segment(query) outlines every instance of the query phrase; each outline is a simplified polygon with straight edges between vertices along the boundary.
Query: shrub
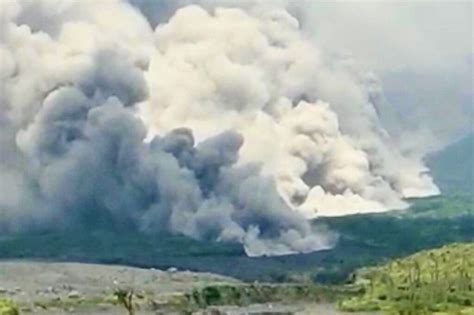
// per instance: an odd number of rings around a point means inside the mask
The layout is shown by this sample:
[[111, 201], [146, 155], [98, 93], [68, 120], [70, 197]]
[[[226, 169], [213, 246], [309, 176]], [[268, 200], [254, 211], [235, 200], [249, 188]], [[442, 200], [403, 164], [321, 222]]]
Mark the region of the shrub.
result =
[[19, 311], [18, 308], [14, 302], [10, 300], [6, 299], [0, 299], [0, 315], [19, 315]]

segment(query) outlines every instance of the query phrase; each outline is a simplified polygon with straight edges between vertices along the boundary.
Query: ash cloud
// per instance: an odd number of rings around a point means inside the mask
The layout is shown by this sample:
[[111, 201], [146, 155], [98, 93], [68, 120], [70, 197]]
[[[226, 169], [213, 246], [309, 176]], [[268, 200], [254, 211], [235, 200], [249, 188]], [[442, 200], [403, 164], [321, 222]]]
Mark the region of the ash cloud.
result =
[[199, 140], [215, 135], [230, 127], [242, 134], [245, 140], [240, 153], [239, 163], [261, 162], [264, 175], [275, 178], [277, 190], [291, 208], [307, 217], [381, 211], [407, 207], [404, 197], [424, 196], [439, 193], [427, 172], [420, 156], [404, 156], [397, 143], [384, 128], [379, 118], [382, 110], [383, 94], [379, 79], [372, 73], [362, 72], [351, 57], [326, 55], [322, 49], [307, 39], [301, 29], [299, 21], [284, 9], [258, 6], [250, 8], [214, 8], [206, 10], [198, 6], [189, 6], [178, 9], [168, 22], [160, 24], [155, 28], [154, 39], [156, 49], [150, 58], [150, 65], [146, 73], [151, 97], [139, 106], [141, 116], [151, 133], [168, 131], [180, 125], [191, 127]]
[[[332, 235], [318, 234], [302, 216], [291, 211], [277, 193], [273, 179], [262, 176], [258, 165], [236, 165], [244, 139], [236, 131], [225, 131], [196, 143], [192, 131], [186, 128], [179, 128], [144, 141], [148, 130], [137, 115], [136, 104], [147, 99], [149, 93], [144, 74], [144, 67], [147, 63], [128, 40], [134, 40], [132, 35], [143, 32], [143, 47], [147, 47], [146, 23], [133, 24], [133, 19], [124, 19], [132, 27], [124, 34], [112, 28], [116, 23], [101, 25], [101, 16], [94, 20], [95, 5], [72, 2], [64, 10], [72, 15], [70, 19], [45, 23], [45, 29], [34, 20], [34, 27], [25, 24], [25, 14], [39, 6], [49, 13], [53, 7], [45, 8], [36, 2], [12, 2], [5, 10], [11, 10], [10, 20], [4, 20], [6, 31], [2, 39], [2, 61], [7, 61], [2, 67], [2, 94], [1, 113], [2, 125], [1, 142], [2, 146], [1, 175], [2, 195], [0, 202], [2, 232], [27, 230], [45, 227], [67, 228], [72, 226], [128, 228], [141, 230], [145, 233], [168, 231], [185, 234], [195, 238], [243, 243], [249, 255], [280, 254], [312, 251], [330, 247], [335, 239]], [[133, 9], [122, 2], [109, 2], [122, 19], [127, 17]], [[94, 44], [72, 42], [83, 37]], [[45, 0], [43, 6], [53, 5]]]
[[307, 219], [324, 215], [339, 215], [406, 207], [403, 197], [438, 193], [420, 158], [404, 157], [378, 119], [377, 106], [381, 90], [374, 75], [357, 70], [350, 59], [329, 57], [302, 34], [298, 20], [282, 8], [263, 9], [249, 5], [242, 8], [223, 8], [206, 10], [198, 6], [188, 6], [178, 10], [166, 23], [156, 18], [156, 30], [135, 7], [124, 1], [25, 1], [4, 1], [1, 6], [0, 78], [2, 91], [0, 101], [0, 232], [25, 231], [37, 228], [102, 227], [139, 230], [146, 234], [169, 231], [200, 239], [242, 243], [249, 255], [273, 255], [320, 250], [332, 247], [337, 237], [331, 232], [315, 230]]

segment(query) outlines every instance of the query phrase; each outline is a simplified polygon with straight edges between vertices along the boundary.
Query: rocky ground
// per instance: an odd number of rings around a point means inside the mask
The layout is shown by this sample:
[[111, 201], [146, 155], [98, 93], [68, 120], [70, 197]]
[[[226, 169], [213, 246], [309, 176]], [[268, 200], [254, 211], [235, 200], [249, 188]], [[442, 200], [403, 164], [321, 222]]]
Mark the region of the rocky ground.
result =
[[[128, 290], [133, 290], [135, 303], [138, 308], [137, 314], [162, 314], [181, 313], [180, 306], [186, 304], [186, 294], [200, 288], [223, 285], [240, 287], [246, 285], [241, 282], [232, 278], [206, 273], [195, 273], [187, 271], [179, 271], [173, 268], [166, 271], [118, 266], [99, 265], [93, 264], [8, 261], [0, 263], [0, 296], [14, 300], [20, 307], [21, 313], [50, 314], [128, 314], [122, 306], [117, 305], [114, 293], [117, 289]], [[340, 314], [329, 304], [302, 304], [296, 303], [292, 305], [266, 304], [251, 305], [244, 308], [232, 306], [208, 307], [204, 310], [192, 310], [196, 314], [315, 314], [335, 315]]]

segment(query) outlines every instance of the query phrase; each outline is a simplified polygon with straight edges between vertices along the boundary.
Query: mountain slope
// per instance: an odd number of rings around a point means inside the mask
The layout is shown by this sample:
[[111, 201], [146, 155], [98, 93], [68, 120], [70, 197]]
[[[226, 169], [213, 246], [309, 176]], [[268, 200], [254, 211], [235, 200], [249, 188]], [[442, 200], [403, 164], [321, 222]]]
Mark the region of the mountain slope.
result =
[[388, 314], [426, 315], [431, 314], [447, 315], [466, 314], [474, 314], [474, 277], [474, 243], [456, 243], [436, 249], [422, 251], [408, 257], [394, 260], [384, 266], [359, 269], [354, 276], [354, 284], [361, 287], [362, 295], [342, 301], [340, 305], [341, 309], [350, 311], [361, 310], [382, 310]]
[[434, 177], [435, 181], [439, 186], [443, 192], [461, 191], [468, 192], [474, 192], [474, 132], [466, 136], [466, 137], [427, 157], [427, 163]]

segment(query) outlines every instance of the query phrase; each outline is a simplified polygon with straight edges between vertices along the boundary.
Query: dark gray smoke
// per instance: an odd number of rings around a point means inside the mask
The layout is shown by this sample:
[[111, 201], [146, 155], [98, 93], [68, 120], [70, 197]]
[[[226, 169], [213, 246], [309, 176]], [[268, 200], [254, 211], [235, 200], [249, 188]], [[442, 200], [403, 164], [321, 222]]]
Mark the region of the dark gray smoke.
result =
[[[169, 232], [185, 234], [192, 238], [243, 243], [249, 255], [280, 254], [318, 250], [332, 245], [332, 237], [315, 233], [304, 218], [290, 209], [279, 196], [272, 179], [262, 177], [258, 165], [235, 166], [244, 138], [234, 131], [227, 131], [196, 144], [191, 129], [179, 128], [164, 135], [145, 140], [148, 130], [136, 114], [135, 105], [148, 98], [148, 89], [143, 74], [143, 63], [128, 59], [125, 53], [100, 45], [91, 52], [78, 54], [86, 59], [70, 60], [50, 36], [41, 31], [35, 32], [11, 23], [2, 44], [2, 59], [11, 63], [2, 63], [2, 97], [0, 105], [1, 134], [0, 185], [0, 232], [25, 231], [41, 228], [96, 228], [131, 229], [149, 233]], [[34, 69], [35, 65], [27, 62], [31, 58], [41, 66], [48, 66], [43, 54], [36, 55], [37, 44], [44, 50], [52, 49], [52, 55], [61, 54], [57, 63], [65, 66], [58, 73]], [[33, 56], [23, 56], [13, 39], [24, 36]]]
[[250, 255], [281, 254], [319, 250], [333, 246], [334, 235], [313, 230], [307, 219], [323, 215], [340, 215], [407, 207], [404, 197], [423, 196], [439, 193], [420, 157], [405, 156], [379, 120], [382, 91], [376, 76], [357, 70], [351, 58], [329, 56], [307, 39], [298, 20], [283, 8], [254, 6], [253, 1], [246, 1], [234, 8], [215, 8], [215, 1], [201, 1], [205, 9], [195, 5], [181, 8], [170, 17], [167, 12], [174, 11], [172, 2], [131, 0], [85, 1], [44, 0], [11, 0], [1, 2], [0, 13], [0, 193], [0, 232], [23, 231], [40, 228], [104, 228], [140, 230], [144, 233], [173, 232], [201, 239], [242, 243]]

